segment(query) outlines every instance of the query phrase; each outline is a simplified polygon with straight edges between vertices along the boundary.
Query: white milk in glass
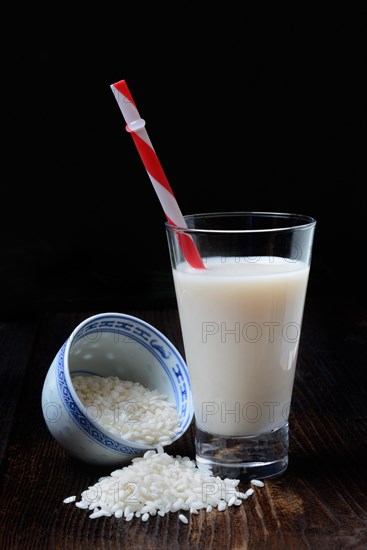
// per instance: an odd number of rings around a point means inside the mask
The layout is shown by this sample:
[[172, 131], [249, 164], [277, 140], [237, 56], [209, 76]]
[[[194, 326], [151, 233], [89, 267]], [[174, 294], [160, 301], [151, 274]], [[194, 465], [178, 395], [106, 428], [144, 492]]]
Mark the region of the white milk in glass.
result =
[[186, 358], [190, 375], [195, 405], [196, 422], [200, 429], [213, 434], [232, 436], [247, 436], [271, 431], [283, 426], [288, 421], [309, 271], [309, 267], [303, 262], [271, 257], [249, 258], [218, 258], [208, 258], [205, 263], [206, 270], [197, 270], [183, 264], [173, 270], [173, 274]]

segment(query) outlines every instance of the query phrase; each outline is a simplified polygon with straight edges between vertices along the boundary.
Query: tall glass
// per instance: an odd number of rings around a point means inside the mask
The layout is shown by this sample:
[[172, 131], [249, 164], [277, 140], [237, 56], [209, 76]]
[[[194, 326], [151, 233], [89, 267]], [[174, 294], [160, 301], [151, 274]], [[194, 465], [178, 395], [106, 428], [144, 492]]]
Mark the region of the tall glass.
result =
[[[309, 273], [313, 239], [316, 221], [308, 216], [288, 213], [238, 212], [197, 214], [185, 216], [186, 228], [165, 224], [186, 361], [190, 375], [195, 411], [195, 435], [196, 461], [199, 467], [212, 475], [236, 478], [266, 478], [278, 476], [287, 469], [289, 445], [288, 423]], [[190, 235], [204, 263], [204, 269], [191, 267], [182, 251], [183, 234]]]

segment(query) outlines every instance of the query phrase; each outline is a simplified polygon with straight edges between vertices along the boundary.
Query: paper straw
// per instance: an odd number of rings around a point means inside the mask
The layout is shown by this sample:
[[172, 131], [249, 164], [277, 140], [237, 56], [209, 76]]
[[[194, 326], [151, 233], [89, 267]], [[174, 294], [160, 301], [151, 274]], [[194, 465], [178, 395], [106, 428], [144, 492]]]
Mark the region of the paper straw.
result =
[[[158, 158], [154, 150], [151, 142], [145, 128], [145, 122], [140, 116], [134, 101], [125, 81], [121, 80], [116, 83], [112, 84], [111, 87], [126, 123], [126, 129], [131, 135], [155, 190], [168, 221], [172, 225], [183, 228], [187, 227], [186, 223]], [[194, 242], [190, 236], [183, 233], [178, 235], [179, 243], [183, 254], [188, 263], [195, 268], [205, 268]]]

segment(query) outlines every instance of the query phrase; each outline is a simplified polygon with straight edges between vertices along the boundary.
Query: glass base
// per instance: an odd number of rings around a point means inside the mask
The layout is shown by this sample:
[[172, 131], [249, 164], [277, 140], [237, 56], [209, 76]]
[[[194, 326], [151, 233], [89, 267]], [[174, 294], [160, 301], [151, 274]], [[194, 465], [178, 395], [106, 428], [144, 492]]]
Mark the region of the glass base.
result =
[[284, 473], [288, 465], [289, 438], [288, 433], [289, 428], [288, 423], [282, 427], [269, 433], [265, 433], [255, 436], [231, 437], [209, 434], [196, 426], [195, 444], [196, 448], [196, 462], [199, 469], [209, 475], [225, 478], [240, 479], [246, 483], [253, 479], [266, 479], [276, 477]]

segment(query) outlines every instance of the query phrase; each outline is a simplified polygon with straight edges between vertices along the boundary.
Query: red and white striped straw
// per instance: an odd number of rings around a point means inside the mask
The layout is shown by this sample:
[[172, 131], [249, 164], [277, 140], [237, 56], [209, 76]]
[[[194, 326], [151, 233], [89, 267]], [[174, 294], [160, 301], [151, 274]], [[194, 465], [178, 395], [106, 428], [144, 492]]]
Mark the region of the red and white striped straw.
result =
[[[125, 80], [121, 80], [116, 83], [112, 84], [111, 87], [126, 123], [126, 129], [132, 137], [151, 181], [162, 206], [168, 221], [171, 225], [184, 228], [187, 226], [169, 183], [147, 133], [145, 126], [145, 122], [140, 116], [134, 101]], [[195, 268], [205, 268], [203, 262], [191, 237], [186, 234], [178, 234], [179, 243], [183, 254], [188, 263]]]

